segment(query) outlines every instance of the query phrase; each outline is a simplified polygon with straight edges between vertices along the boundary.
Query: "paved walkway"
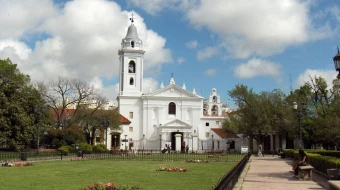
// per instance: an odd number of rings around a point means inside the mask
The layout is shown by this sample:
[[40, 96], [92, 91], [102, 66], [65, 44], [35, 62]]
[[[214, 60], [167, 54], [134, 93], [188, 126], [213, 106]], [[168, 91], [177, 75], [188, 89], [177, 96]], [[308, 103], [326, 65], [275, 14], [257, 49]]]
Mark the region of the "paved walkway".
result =
[[312, 189], [316, 190], [325, 189], [316, 182], [311, 180], [307, 181], [300, 180], [293, 175], [290, 171], [292, 167], [292, 160], [282, 159], [277, 156], [256, 157], [252, 156], [249, 161], [249, 162], [244, 171], [243, 176], [243, 180], [241, 179], [239, 184], [237, 185], [239, 189], [246, 190], [268, 190], [272, 189], [283, 190], [299, 190]]

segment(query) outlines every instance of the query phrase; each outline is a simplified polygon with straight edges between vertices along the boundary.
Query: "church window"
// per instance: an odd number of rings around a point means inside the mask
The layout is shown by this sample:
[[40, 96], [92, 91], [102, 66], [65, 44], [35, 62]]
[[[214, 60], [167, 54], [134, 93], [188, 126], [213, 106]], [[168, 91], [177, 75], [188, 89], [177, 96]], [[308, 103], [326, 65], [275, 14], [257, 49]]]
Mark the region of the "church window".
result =
[[135, 73], [135, 66], [136, 66], [134, 61], [130, 61], [129, 64], [129, 69], [128, 67], [129, 73]]
[[129, 132], [133, 132], [133, 127], [130, 126], [129, 128]]
[[212, 110], [212, 115], [217, 115], [218, 111], [218, 107], [215, 105], [213, 106], [211, 112]]
[[217, 97], [215, 96], [213, 96], [213, 102], [216, 103], [217, 101]]
[[210, 136], [209, 132], [206, 132], [205, 135], [205, 137], [209, 137]]
[[133, 112], [129, 112], [129, 118], [133, 119]]
[[130, 85], [134, 85], [134, 80], [131, 76], [130, 81]]
[[133, 49], [135, 45], [134, 41], [131, 41], [131, 46]]
[[176, 104], [174, 102], [170, 102], [169, 105], [168, 114], [170, 114], [175, 115], [176, 113]]
[[206, 122], [206, 126], [209, 126], [209, 122]]
[[216, 125], [219, 125], [219, 121], [216, 121]]

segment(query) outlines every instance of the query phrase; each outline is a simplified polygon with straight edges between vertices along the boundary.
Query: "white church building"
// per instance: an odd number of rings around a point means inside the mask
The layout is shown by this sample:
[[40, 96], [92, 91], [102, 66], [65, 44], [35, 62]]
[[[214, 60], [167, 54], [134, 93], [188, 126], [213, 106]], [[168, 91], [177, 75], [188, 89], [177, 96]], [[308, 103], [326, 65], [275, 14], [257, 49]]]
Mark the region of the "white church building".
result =
[[239, 150], [241, 145], [248, 145], [247, 139], [235, 134], [227, 133], [222, 130], [222, 122], [227, 116], [227, 108], [222, 103], [216, 89], [212, 88], [210, 96], [206, 99], [198, 95], [194, 88], [191, 92], [187, 90], [184, 83], [181, 87], [176, 84], [173, 75], [166, 86], [162, 83], [158, 89], [154, 91], [146, 93], [142, 93], [143, 85], [143, 63], [145, 51], [143, 49], [143, 42], [138, 36], [137, 29], [132, 19], [131, 25], [128, 28], [126, 37], [122, 39], [121, 48], [118, 52], [119, 56], [119, 93], [117, 97], [119, 113], [127, 119], [129, 124], [122, 124], [121, 129], [113, 131], [108, 130], [107, 148], [111, 149], [140, 150], [160, 150], [170, 145], [172, 151], [183, 151], [186, 146], [192, 151], [224, 150], [231, 149]]

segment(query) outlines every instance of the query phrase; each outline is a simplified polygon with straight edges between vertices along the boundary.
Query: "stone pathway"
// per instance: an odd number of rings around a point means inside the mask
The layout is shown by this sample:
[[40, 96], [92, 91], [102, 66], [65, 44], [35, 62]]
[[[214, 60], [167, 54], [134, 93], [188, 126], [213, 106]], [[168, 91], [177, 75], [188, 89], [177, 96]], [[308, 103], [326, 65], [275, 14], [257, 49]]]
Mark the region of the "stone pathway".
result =
[[[286, 159], [282, 159], [276, 156], [256, 157], [252, 156], [250, 159], [248, 164], [245, 169], [245, 173], [243, 178], [237, 188], [244, 190], [268, 190], [272, 189], [279, 190], [303, 190], [308, 189], [319, 190], [329, 188], [327, 187], [325, 188], [319, 185], [319, 184], [323, 185], [325, 182], [327, 185], [327, 181], [320, 176], [317, 175], [313, 176], [313, 180], [305, 181], [297, 179], [299, 178], [294, 177], [293, 173], [290, 173], [292, 161]], [[318, 178], [315, 180], [322, 180], [318, 182], [318, 183], [314, 181], [313, 182], [314, 178]]]

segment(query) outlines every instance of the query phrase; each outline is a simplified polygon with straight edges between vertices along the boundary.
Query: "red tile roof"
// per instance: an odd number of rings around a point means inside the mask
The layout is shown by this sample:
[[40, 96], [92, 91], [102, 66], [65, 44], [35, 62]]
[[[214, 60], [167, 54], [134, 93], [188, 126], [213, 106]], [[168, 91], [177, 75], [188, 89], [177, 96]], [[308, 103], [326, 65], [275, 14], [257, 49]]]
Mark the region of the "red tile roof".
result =
[[[75, 113], [75, 109], [65, 109], [61, 119], [65, 119], [65, 117], [67, 117], [69, 115], [73, 115]], [[132, 122], [120, 114], [120, 124], [128, 125]], [[56, 114], [53, 110], [52, 108], [50, 111], [52, 115], [52, 117], [56, 120], [57, 120], [57, 116]], [[60, 110], [57, 111], [61, 112], [61, 108]]]
[[236, 134], [232, 132], [228, 132], [224, 130], [221, 128], [211, 128], [212, 132], [213, 131], [219, 136], [223, 139], [224, 138], [240, 138], [240, 137], [236, 135]]
[[132, 122], [126, 118], [122, 115], [120, 113], [120, 124], [123, 124], [128, 125]]

